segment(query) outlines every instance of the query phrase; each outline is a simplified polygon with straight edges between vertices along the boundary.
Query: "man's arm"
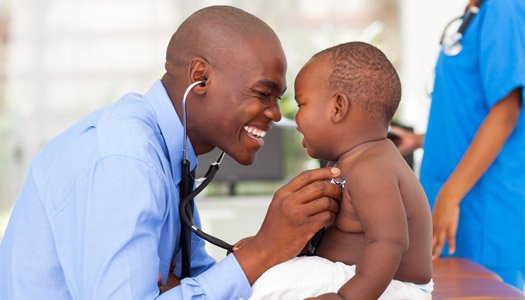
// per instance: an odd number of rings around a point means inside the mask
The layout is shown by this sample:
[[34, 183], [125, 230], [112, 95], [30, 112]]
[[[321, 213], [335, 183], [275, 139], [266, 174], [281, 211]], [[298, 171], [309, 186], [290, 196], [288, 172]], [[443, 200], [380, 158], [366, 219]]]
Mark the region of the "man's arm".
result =
[[73, 224], [78, 238], [70, 242], [70, 249], [78, 249], [71, 252], [75, 264], [72, 274], [66, 274], [66, 279], [71, 283], [73, 297], [92, 299], [124, 298], [129, 299], [154, 299], [158, 294], [157, 281], [160, 261], [158, 247], [162, 225], [166, 210], [167, 201], [165, 191], [165, 183], [163, 177], [141, 160], [121, 155], [113, 155], [103, 159], [78, 182], [78, 194], [84, 207], [79, 207], [78, 214]]
[[247, 297], [251, 293], [250, 286], [242, 270], [233, 256], [226, 258], [195, 277], [186, 279], [177, 287], [159, 296], [158, 277], [161, 263], [171, 259], [171, 253], [167, 249], [159, 250], [160, 235], [170, 202], [167, 190], [168, 178], [157, 172], [148, 164], [138, 159], [120, 155], [113, 155], [102, 160], [83, 178], [78, 192], [86, 198], [79, 202], [86, 204], [80, 208], [72, 226], [75, 227], [76, 239], [69, 241], [62, 241], [71, 249], [70, 254], [74, 263], [73, 271], [66, 274], [66, 280], [70, 282], [71, 293], [75, 298], [96, 299], [188, 299], [208, 297], [222, 299], [234, 296]]
[[260, 229], [257, 234], [234, 253], [246, 276], [251, 284], [264, 272], [271, 267], [294, 257], [300, 252], [311, 237], [322, 227], [327, 225], [333, 221], [338, 210], [338, 201], [341, 197], [341, 192], [338, 187], [325, 181], [339, 176], [339, 170], [334, 168], [322, 168], [303, 172], [276, 192]]
[[[185, 299], [186, 292], [191, 287], [201, 282], [206, 282], [211, 285], [223, 286], [230, 281], [246, 281], [248, 287], [266, 270], [297, 255], [307, 241], [322, 227], [332, 222], [338, 210], [338, 202], [341, 197], [341, 193], [337, 186], [323, 181], [340, 176], [338, 169], [323, 168], [304, 172], [285, 185], [275, 194], [259, 232], [253, 237], [247, 239], [237, 244], [238, 248], [226, 258], [195, 278], [189, 278], [182, 280], [181, 285], [174, 288], [162, 295], [168, 297], [177, 296], [177, 299]], [[213, 294], [207, 294], [219, 299], [226, 298], [232, 298], [233, 292], [223, 288], [226, 293], [223, 297]], [[211, 293], [207, 288], [207, 293]], [[243, 286], [242, 282], [238, 285]]]
[[441, 253], [444, 243], [448, 242], [450, 255], [455, 252], [455, 237], [459, 216], [459, 204], [465, 195], [480, 178], [494, 161], [517, 124], [522, 103], [521, 94], [521, 87], [512, 91], [492, 108], [478, 130], [473, 140], [458, 165], [442, 187], [437, 196], [433, 211], [433, 257], [437, 258]]

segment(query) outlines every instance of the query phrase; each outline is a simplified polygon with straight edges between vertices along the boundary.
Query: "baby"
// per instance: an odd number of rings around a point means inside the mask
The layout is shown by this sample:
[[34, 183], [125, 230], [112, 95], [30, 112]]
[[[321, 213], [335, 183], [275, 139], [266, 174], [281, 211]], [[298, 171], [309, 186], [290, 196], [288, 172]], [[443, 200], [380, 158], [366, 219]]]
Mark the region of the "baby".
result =
[[393, 66], [380, 50], [368, 44], [360, 42], [350, 42], [321, 51], [312, 57], [300, 71], [295, 82], [295, 98], [299, 108], [296, 117], [298, 129], [304, 136], [302, 143], [311, 157], [335, 162], [341, 173], [340, 181], [345, 182], [339, 212], [333, 224], [325, 228], [319, 244], [309, 249], [316, 249], [315, 256], [302, 256], [274, 267], [261, 276], [254, 285], [252, 299], [301, 299], [314, 296], [320, 299], [431, 299], [432, 286], [431, 241], [431, 213], [425, 194], [416, 177], [395, 146], [387, 137], [388, 126], [399, 104], [401, 93], [400, 80]]

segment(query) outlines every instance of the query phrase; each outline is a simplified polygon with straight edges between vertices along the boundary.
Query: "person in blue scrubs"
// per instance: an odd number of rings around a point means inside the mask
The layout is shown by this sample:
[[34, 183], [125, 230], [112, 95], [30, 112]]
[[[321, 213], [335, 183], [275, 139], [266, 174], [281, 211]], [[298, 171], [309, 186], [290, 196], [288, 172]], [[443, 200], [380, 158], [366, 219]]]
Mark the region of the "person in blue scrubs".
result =
[[463, 50], [456, 56], [448, 56], [441, 51], [435, 69], [435, 80], [427, 131], [425, 135], [414, 135], [395, 127], [392, 132], [401, 136], [399, 148], [403, 153], [423, 145], [424, 151], [420, 178], [433, 208], [434, 235], [433, 240], [434, 257], [440, 256], [444, 247], [444, 254], [468, 258], [483, 265], [499, 274], [505, 282], [523, 290], [525, 270], [525, 125], [523, 104], [525, 79], [525, 0], [486, 0], [481, 6], [478, 15], [474, 16], [461, 41]]
[[[241, 164], [251, 164], [264, 143], [263, 138], [273, 122], [282, 118], [277, 101], [285, 89], [286, 59], [278, 38], [269, 26], [254, 16], [234, 7], [214, 6], [197, 11], [181, 24], [168, 45], [164, 76], [144, 95], [129, 93], [112, 105], [91, 114], [46, 144], [35, 157], [13, 211], [0, 247], [0, 299], [247, 299], [251, 293], [251, 284], [268, 268], [296, 256], [317, 230], [333, 221], [338, 208], [339, 188], [325, 181], [339, 176], [338, 168], [326, 168], [303, 172], [276, 192], [260, 229], [255, 236], [218, 263], [205, 253], [203, 240], [192, 234], [191, 275], [170, 290], [167, 281], [176, 282], [180, 272], [180, 222], [178, 210], [183, 142], [183, 129], [181, 123], [181, 104], [184, 91], [192, 83], [206, 79], [206, 84], [194, 88], [188, 97], [188, 158], [193, 169], [197, 163], [197, 156], [219, 147]], [[198, 213], [195, 209], [194, 220], [200, 226]], [[174, 262], [174, 273], [169, 271]]]

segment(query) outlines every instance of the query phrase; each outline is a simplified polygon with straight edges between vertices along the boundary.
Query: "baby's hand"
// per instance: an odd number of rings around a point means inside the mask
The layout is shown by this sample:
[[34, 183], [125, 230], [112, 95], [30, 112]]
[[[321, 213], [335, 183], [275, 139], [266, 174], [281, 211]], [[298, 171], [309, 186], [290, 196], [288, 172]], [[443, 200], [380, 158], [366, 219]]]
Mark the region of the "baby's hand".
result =
[[328, 293], [326, 294], [320, 295], [316, 297], [307, 298], [304, 300], [341, 300], [345, 299], [338, 294], [336, 293]]

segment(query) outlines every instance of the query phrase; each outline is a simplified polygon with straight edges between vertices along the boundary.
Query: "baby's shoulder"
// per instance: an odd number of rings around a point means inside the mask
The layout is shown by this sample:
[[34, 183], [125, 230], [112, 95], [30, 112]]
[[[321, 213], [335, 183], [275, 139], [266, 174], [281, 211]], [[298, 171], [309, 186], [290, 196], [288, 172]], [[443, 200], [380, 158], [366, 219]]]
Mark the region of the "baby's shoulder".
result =
[[365, 175], [373, 176], [378, 174], [376, 173], [382, 173], [387, 170], [389, 170], [394, 166], [392, 159], [388, 158], [388, 156], [382, 155], [377, 155], [377, 153], [366, 153], [353, 160], [344, 161], [338, 164], [338, 166], [341, 170], [342, 174], [349, 176], [367, 176]]

